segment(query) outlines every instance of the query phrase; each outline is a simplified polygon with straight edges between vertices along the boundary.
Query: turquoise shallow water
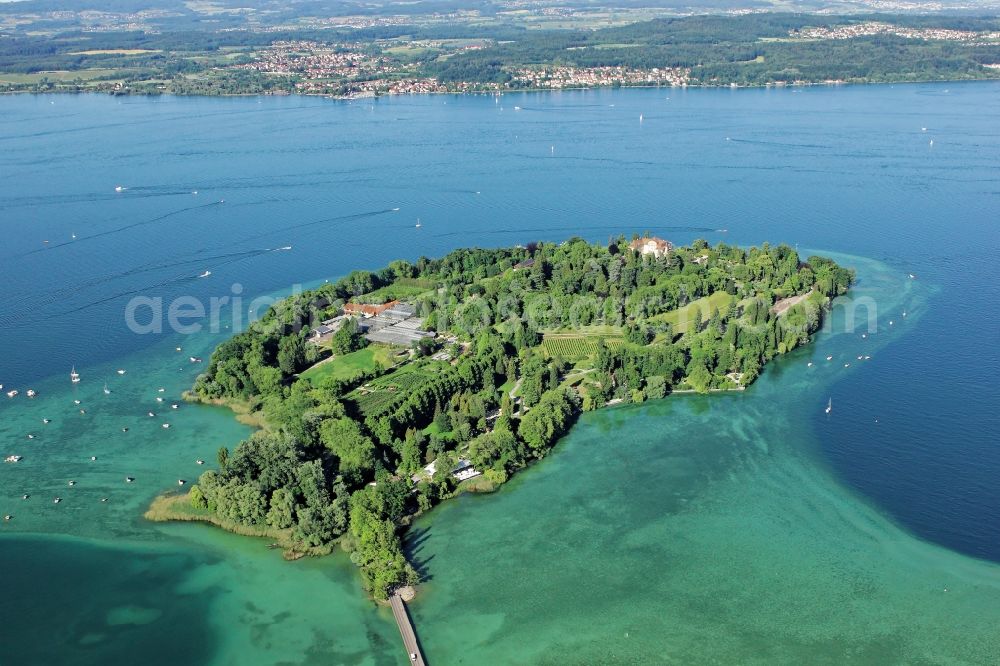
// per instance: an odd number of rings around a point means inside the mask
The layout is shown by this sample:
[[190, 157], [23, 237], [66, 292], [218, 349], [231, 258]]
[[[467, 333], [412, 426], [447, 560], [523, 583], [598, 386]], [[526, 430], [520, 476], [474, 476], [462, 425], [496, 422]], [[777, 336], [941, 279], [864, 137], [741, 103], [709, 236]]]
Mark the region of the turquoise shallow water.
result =
[[[894, 340], [920, 330], [919, 313], [865, 338], [843, 332], [842, 311], [836, 311], [834, 333], [780, 361], [748, 392], [723, 396], [679, 396], [654, 404], [588, 413], [555, 454], [492, 496], [463, 497], [417, 523], [409, 544], [414, 559], [425, 562], [431, 579], [414, 609], [427, 649], [446, 663], [635, 663], [988, 664], [1000, 660], [1000, 642], [995, 631], [1000, 600], [1000, 568], [913, 539], [873, 507], [846, 492], [815, 458], [816, 437], [823, 439], [839, 420], [867, 420], [864, 446], [880, 447], [882, 423], [848, 404], [836, 383], [850, 372], [865, 376]], [[862, 279], [855, 297], [876, 296], [882, 307], [920, 313], [931, 294], [899, 273], [855, 258]], [[832, 414], [824, 414], [828, 394], [835, 400]]]
[[[25, 461], [0, 467], [0, 511], [15, 517], [0, 526], [0, 563], [13, 579], [4, 589], [0, 663], [107, 663], [136, 655], [149, 664], [406, 663], [390, 614], [366, 601], [345, 556], [286, 564], [260, 540], [236, 538], [199, 525], [149, 525], [139, 517], [150, 499], [204, 469], [194, 464], [249, 432], [223, 410], [185, 405], [169, 409], [199, 370], [187, 356], [204, 356], [229, 333], [134, 335], [122, 315], [129, 296], [232, 296], [237, 281], [247, 299], [403, 257], [440, 254], [452, 248], [651, 230], [674, 241], [787, 242], [846, 253], [863, 278], [856, 291], [878, 307], [878, 332], [866, 339], [837, 325], [809, 347], [771, 366], [755, 387], [739, 396], [683, 397], [586, 416], [551, 456], [493, 496], [461, 498], [422, 519], [409, 544], [429, 579], [413, 609], [430, 661], [441, 663], [997, 663], [1000, 459], [996, 446], [997, 302], [1000, 196], [1000, 84], [754, 91], [623, 90], [489, 97], [411, 97], [352, 104], [313, 99], [139, 99], [27, 96], [0, 99], [0, 383], [23, 391], [17, 399], [0, 398], [0, 447]], [[74, 388], [66, 376], [74, 363], [84, 379]], [[821, 411], [830, 396], [836, 408], [829, 419]]]

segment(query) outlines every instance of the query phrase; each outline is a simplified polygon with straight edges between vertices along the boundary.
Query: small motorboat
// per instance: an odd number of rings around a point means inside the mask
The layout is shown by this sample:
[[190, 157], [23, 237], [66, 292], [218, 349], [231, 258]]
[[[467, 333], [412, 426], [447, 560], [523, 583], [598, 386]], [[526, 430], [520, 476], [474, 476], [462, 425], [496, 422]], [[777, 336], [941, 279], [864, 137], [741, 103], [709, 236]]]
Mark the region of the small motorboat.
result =
[[833, 357], [834, 356], [830, 355], [826, 357], [827, 362], [828, 361], [831, 361]]
[[47, 418], [43, 418], [42, 420], [43, 424], [48, 424], [52, 421], [51, 420]]
[[4, 460], [5, 463], [16, 463], [22, 460], [24, 458], [19, 455], [7, 455]]
[[103, 391], [105, 395], [109, 395], [111, 394], [111, 390], [108, 387], [106, 383], [105, 384], [103, 388]]
[[125, 482], [128, 483], [132, 483], [135, 481], [134, 477], [127, 476], [126, 478], [125, 476]]
[[123, 186], [119, 185], [115, 187], [115, 192], [120, 193], [128, 189]]
[[79, 412], [81, 415], [85, 415], [86, 414], [86, 410], [84, 409], [80, 409]]
[[35, 435], [30, 433], [27, 436], [27, 437], [29, 440], [33, 440], [35, 437]]
[[201, 274], [196, 277], [201, 278], [206, 278], [212, 275], [211, 271], [206, 270]]
[[192, 357], [189, 357], [190, 362], [193, 363], [201, 363], [202, 359], [198, 357]]
[[169, 423], [165, 423], [161, 425], [163, 429], [168, 429], [170, 428], [170, 424]]
[[159, 389], [158, 387], [158, 392], [161, 393], [165, 392], [165, 389], [161, 387]]
[[7, 392], [8, 399], [9, 398], [13, 398], [17, 396], [19, 392], [16, 390], [11, 390]]
[[76, 481], [74, 480], [70, 480], [67, 484], [71, 487], [76, 485]]
[[126, 374], [126, 370], [122, 369], [119, 369], [116, 371], [118, 375], [124, 375]]
[[178, 483], [179, 486], [182, 486], [186, 484], [186, 480], [182, 479], [178, 479], [177, 483]]
[[80, 405], [81, 403], [82, 402], [78, 399], [76, 399], [73, 401], [75, 405]]
[[163, 398], [161, 397], [156, 397], [156, 401], [159, 403], [161, 403], [163, 402]]
[[12, 519], [12, 515], [8, 514], [5, 514], [3, 518], [5, 522], [6, 521], [10, 521]]
[[128, 427], [123, 427], [122, 430], [123, 433], [127, 433], [129, 431]]
[[22, 500], [28, 500], [30, 496], [29, 494], [23, 494], [22, 496]]
[[28, 389], [26, 392], [27, 397], [32, 398], [36, 397], [37, 393], [32, 389]]
[[155, 417], [155, 413], [151, 411], [149, 413], [148, 411], [148, 416], [151, 417]]
[[175, 403], [173, 404], [171, 404], [171, 408], [175, 410], [179, 409], [179, 405]]
[[97, 457], [95, 456], [91, 456], [90, 459], [92, 461], [96, 461], [97, 459]]
[[175, 348], [176, 352], [181, 352], [182, 350], [182, 348], [178, 346], [178, 347]]
[[53, 501], [54, 504], [57, 504], [61, 502], [63, 498], [59, 497], [55, 497]]
[[109, 498], [105, 497], [104, 497], [99, 500], [103, 503], [109, 502], [108, 501]]
[[205, 463], [205, 461], [201, 459], [196, 460], [196, 462], [197, 465], [204, 465]]

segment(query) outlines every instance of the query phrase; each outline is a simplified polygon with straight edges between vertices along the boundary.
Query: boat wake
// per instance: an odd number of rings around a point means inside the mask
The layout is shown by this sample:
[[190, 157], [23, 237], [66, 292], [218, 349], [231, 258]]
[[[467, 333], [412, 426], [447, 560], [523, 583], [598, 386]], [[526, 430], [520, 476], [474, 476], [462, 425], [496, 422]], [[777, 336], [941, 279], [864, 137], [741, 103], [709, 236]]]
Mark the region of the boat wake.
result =
[[218, 206], [224, 202], [220, 200], [206, 204], [182, 208], [156, 217], [83, 237], [76, 237], [72, 240], [54, 244], [28, 251], [20, 256], [27, 256], [42, 252], [46, 252], [72, 245], [76, 245], [87, 241], [91, 241], [120, 233], [136, 228], [156, 223], [174, 216], [188, 212]]

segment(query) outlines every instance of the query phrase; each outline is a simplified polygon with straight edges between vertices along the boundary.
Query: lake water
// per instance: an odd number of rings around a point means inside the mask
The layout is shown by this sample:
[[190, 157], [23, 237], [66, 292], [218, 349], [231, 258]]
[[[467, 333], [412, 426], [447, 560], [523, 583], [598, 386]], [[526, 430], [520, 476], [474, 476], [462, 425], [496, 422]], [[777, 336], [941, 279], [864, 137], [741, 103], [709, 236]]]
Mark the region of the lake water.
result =
[[[194, 464], [249, 433], [224, 410], [176, 404], [199, 370], [187, 357], [204, 357], [233, 330], [228, 305], [218, 331], [137, 335], [125, 323], [131, 296], [207, 299], [237, 295], [249, 300], [402, 258], [441, 254], [453, 248], [651, 231], [681, 244], [699, 237], [736, 243], [787, 242], [833, 254], [860, 272], [855, 297], [870, 297], [878, 310], [876, 331], [847, 326], [841, 309], [816, 343], [771, 365], [754, 388], [738, 396], [686, 397], [587, 415], [550, 457], [493, 495], [459, 498], [419, 521], [407, 544], [428, 579], [411, 609], [431, 663], [997, 663], [1000, 659], [1000, 450], [996, 447], [1000, 328], [997, 315], [1000, 237], [1000, 84], [977, 83], [770, 90], [617, 90], [475, 97], [431, 96], [344, 102], [308, 98], [218, 99], [25, 96], [0, 98], [0, 383], [22, 395], [0, 399], [1, 453], [24, 455], [23, 462], [0, 468], [0, 512], [14, 516], [0, 527], [0, 564], [8, 579], [0, 603], [0, 664], [145, 662], [151, 664], [406, 663], [390, 613], [367, 602], [346, 556], [286, 563], [263, 543], [196, 525], [153, 525], [140, 518], [148, 500], [204, 469]], [[68, 382], [74, 365], [83, 381]]]

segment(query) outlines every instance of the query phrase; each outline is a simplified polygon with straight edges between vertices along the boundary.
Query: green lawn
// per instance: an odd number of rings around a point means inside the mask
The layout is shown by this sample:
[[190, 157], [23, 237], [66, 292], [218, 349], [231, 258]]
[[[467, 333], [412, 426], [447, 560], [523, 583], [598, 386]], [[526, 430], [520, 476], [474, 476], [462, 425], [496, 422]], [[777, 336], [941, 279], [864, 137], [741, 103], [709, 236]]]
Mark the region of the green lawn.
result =
[[362, 372], [374, 370], [378, 364], [386, 367], [392, 365], [392, 349], [386, 346], [378, 345], [370, 345], [364, 349], [330, 359], [313, 366], [299, 376], [308, 379], [316, 383], [328, 377], [336, 379], [348, 379]]
[[422, 295], [433, 289], [433, 285], [429, 288], [424, 284], [420, 284], [421, 281], [413, 280], [398, 280], [392, 284], [362, 295], [352, 300], [361, 303], [381, 304], [393, 300], [401, 300], [412, 299]]
[[723, 291], [713, 293], [709, 296], [698, 299], [681, 308], [652, 317], [651, 320], [669, 323], [673, 326], [675, 333], [685, 333], [689, 323], [693, 317], [696, 309], [700, 309], [703, 320], [707, 320], [713, 308], [721, 310], [733, 303], [735, 297]]

